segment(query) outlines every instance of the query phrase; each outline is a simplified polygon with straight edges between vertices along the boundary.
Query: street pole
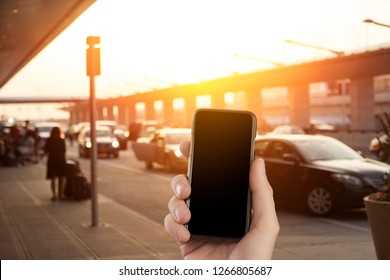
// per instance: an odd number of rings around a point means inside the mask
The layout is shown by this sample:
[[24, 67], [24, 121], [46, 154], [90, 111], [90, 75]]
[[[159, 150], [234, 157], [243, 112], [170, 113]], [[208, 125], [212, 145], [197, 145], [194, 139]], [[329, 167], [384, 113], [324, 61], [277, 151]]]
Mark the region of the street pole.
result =
[[339, 57], [343, 56], [344, 55], [344, 51], [339, 51], [324, 47], [300, 42], [298, 42], [291, 40], [287, 39], [289, 40], [285, 40], [285, 43], [295, 44], [296, 45], [309, 48], [321, 50], [327, 51], [335, 54]]
[[390, 25], [388, 24], [381, 23], [373, 20], [371, 19], [366, 19], [362, 21], [365, 23], [370, 23], [380, 26], [390, 28]]
[[96, 133], [96, 108], [95, 85], [95, 76], [100, 74], [100, 48], [95, 48], [95, 44], [96, 45], [100, 44], [100, 37], [89, 36], [86, 41], [88, 46], [87, 53], [87, 74], [90, 78], [90, 100], [89, 104], [90, 114], [90, 129], [91, 147], [90, 152], [91, 186], [91, 202], [92, 222], [92, 226], [95, 227], [99, 225], [98, 210], [98, 196], [97, 173], [97, 156]]
[[284, 65], [283, 63], [277, 62], [267, 59], [260, 58], [246, 55], [243, 55], [238, 53], [234, 53], [233, 56], [234, 56], [250, 60], [255, 61], [264, 62], [272, 64], [275, 66], [279, 67], [283, 67]]
[[[368, 19], [363, 20], [364, 23], [373, 24], [387, 28], [390, 28], [390, 25], [388, 24], [381, 23], [371, 19], [367, 18]], [[367, 32], [367, 48], [366, 46], [367, 50], [369, 45], [369, 40], [368, 31]]]

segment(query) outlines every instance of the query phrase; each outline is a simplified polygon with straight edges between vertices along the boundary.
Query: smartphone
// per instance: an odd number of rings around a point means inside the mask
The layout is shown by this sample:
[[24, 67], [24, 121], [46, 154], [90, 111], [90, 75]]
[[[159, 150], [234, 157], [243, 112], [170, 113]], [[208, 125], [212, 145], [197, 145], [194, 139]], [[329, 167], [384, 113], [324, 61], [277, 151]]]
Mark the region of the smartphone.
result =
[[241, 239], [248, 230], [250, 222], [251, 200], [249, 181], [250, 166], [254, 156], [254, 141], [256, 134], [256, 116], [252, 113], [247, 111], [208, 109], [198, 109], [194, 114], [192, 128], [192, 138], [189, 161], [188, 176], [192, 191], [186, 203], [191, 212], [191, 218], [186, 226], [193, 237], [208, 237], [230, 239]]

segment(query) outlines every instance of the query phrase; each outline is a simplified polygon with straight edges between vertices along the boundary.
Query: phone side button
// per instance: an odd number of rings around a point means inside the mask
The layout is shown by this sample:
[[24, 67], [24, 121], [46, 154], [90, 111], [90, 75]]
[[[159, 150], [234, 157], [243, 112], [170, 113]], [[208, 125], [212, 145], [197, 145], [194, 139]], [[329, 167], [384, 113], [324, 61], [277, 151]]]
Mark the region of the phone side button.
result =
[[[190, 208], [190, 198], [188, 198], [188, 200], [187, 198], [185, 202], [187, 207]], [[186, 224], [183, 225], [188, 229], [188, 223]]]

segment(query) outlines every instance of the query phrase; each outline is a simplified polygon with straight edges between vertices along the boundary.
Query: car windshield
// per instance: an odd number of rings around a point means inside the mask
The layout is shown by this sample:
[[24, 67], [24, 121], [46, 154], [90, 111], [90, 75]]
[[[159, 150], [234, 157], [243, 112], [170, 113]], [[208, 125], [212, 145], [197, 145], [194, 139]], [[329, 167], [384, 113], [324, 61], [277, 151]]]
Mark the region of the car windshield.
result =
[[167, 133], [166, 138], [166, 143], [169, 144], [179, 144], [184, 141], [189, 141], [191, 137], [191, 134], [189, 133]]
[[38, 131], [41, 132], [50, 132], [53, 127], [52, 126], [46, 127], [40, 126], [42, 127], [37, 127]]
[[[110, 136], [113, 134], [108, 130], [96, 130], [96, 137], [101, 137]], [[90, 131], [87, 131], [86, 134], [86, 136], [90, 137]]]
[[322, 160], [327, 160], [350, 159], [358, 159], [363, 157], [351, 148], [343, 143], [339, 141], [330, 139], [319, 139], [317, 140], [308, 140], [294, 141], [294, 144], [305, 159], [310, 162]]

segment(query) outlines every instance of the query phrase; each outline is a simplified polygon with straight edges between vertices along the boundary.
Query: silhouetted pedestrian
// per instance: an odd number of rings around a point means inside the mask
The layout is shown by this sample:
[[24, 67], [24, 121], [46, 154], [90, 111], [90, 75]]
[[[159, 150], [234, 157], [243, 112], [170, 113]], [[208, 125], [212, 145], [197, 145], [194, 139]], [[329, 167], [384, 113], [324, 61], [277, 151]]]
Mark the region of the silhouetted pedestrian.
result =
[[69, 125], [67, 132], [67, 136], [68, 136], [70, 142], [70, 146], [73, 146], [74, 139], [75, 135], [75, 133], [73, 125]]
[[46, 178], [51, 180], [52, 199], [53, 201], [57, 199], [56, 192], [56, 178], [58, 178], [58, 199], [65, 199], [65, 186], [66, 166], [66, 162], [65, 158], [66, 150], [65, 141], [62, 137], [61, 131], [59, 127], [53, 127], [51, 131], [50, 136], [46, 141], [44, 149], [46, 155], [48, 155], [47, 166], [47, 171]]

